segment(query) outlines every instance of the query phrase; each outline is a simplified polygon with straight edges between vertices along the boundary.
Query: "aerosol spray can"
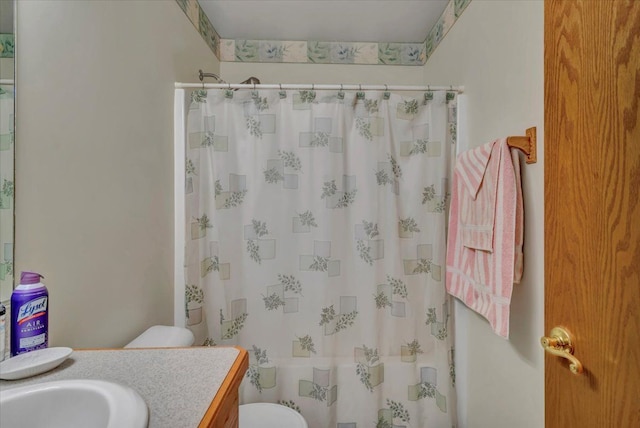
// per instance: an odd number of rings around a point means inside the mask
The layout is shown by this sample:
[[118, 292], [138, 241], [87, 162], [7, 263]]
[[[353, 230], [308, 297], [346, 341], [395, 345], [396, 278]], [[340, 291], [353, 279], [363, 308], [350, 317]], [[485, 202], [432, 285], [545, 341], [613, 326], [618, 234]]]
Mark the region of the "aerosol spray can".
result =
[[20, 284], [14, 290], [11, 297], [11, 334], [10, 353], [12, 357], [19, 354], [48, 347], [48, 292], [45, 286], [40, 281], [43, 275], [33, 272], [22, 272]]

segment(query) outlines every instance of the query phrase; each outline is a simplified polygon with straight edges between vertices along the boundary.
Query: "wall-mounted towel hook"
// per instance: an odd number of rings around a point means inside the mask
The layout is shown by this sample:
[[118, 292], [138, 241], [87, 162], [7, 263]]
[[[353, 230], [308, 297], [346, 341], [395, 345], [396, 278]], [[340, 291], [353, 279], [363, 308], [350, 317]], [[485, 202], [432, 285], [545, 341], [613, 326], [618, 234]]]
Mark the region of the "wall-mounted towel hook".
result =
[[527, 164], [536, 163], [537, 161], [537, 134], [536, 127], [530, 127], [525, 132], [526, 136], [511, 136], [507, 137], [507, 144], [511, 147], [517, 148], [523, 152], [526, 156], [525, 160]]

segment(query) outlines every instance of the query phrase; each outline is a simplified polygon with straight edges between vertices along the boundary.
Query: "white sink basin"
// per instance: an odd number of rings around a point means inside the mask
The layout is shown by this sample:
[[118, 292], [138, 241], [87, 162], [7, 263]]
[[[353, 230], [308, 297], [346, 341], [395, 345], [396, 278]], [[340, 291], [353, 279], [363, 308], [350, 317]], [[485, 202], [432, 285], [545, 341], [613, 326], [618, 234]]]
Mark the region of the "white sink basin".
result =
[[87, 428], [146, 428], [148, 424], [148, 408], [141, 396], [129, 387], [110, 382], [95, 380], [62, 380], [23, 386], [0, 391], [0, 427], [5, 428], [72, 428], [76, 427]]

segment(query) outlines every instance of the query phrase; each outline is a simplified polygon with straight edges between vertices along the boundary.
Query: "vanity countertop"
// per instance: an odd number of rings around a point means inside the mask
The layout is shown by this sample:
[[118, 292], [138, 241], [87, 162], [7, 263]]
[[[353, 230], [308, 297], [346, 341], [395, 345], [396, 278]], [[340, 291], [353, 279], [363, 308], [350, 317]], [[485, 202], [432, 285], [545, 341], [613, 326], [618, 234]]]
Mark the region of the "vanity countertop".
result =
[[54, 370], [26, 379], [11, 381], [0, 380], [0, 389], [6, 389], [35, 383], [71, 379], [97, 379], [111, 381], [132, 387], [143, 397], [150, 409], [149, 428], [190, 427], [207, 426], [215, 418], [216, 406], [223, 401], [230, 388], [239, 375], [242, 379], [248, 360], [246, 351], [239, 348], [229, 347], [190, 347], [184, 348], [119, 349], [75, 350], [70, 357]]

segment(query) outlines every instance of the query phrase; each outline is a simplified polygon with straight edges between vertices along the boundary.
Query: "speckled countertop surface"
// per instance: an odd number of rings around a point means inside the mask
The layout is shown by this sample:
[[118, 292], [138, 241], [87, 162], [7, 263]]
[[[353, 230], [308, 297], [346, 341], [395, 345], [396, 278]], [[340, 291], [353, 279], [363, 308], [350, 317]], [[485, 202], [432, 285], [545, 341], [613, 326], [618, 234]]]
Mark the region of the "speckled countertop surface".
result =
[[191, 348], [156, 349], [80, 350], [75, 350], [69, 358], [54, 370], [27, 379], [11, 381], [0, 381], [0, 389], [8, 389], [29, 384], [58, 380], [75, 379], [98, 379], [110, 381], [130, 386], [144, 398], [150, 410], [149, 428], [184, 428], [197, 427], [239, 353], [237, 348], [193, 347]]

